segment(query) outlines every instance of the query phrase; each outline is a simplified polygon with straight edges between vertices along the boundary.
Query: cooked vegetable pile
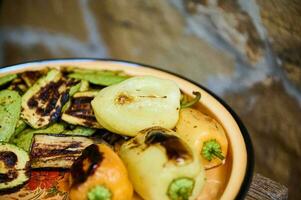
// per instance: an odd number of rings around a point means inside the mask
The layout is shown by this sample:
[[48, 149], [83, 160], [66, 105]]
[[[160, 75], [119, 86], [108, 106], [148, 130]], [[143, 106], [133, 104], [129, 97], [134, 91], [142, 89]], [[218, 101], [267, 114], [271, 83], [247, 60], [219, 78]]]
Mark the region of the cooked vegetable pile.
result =
[[227, 156], [228, 144], [226, 136], [222, 127], [218, 122], [200, 111], [195, 107], [201, 97], [201, 92], [193, 92], [194, 97], [184, 94], [179, 88], [175, 82], [151, 76], [142, 76], [132, 77], [121, 71], [100, 70], [96, 71], [71, 67], [61, 67], [61, 70], [48, 68], [38, 71], [29, 71], [17, 74], [11, 74], [0, 77], [0, 192], [8, 192], [17, 187], [22, 187], [29, 179], [31, 170], [49, 168], [70, 170], [70, 199], [107, 200], [131, 200], [135, 191], [142, 199], [153, 200], [187, 200], [196, 199], [200, 193], [205, 181], [205, 170], [224, 164]]

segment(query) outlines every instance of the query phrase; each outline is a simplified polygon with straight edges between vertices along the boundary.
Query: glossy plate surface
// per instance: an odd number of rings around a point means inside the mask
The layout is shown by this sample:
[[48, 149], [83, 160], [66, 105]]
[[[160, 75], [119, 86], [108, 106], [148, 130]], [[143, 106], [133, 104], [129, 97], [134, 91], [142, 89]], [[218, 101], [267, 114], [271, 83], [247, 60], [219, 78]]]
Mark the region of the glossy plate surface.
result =
[[[237, 116], [228, 105], [225, 104], [222, 100], [207, 89], [199, 85], [177, 75], [157, 69], [153, 67], [141, 64], [123, 61], [113, 60], [89, 59], [59, 59], [55, 60], [47, 60], [37, 61], [10, 66], [0, 69], [0, 75], [15, 73], [31, 70], [39, 70], [46, 67], [51, 67], [58, 68], [62, 66], [74, 66], [82, 68], [98, 70], [104, 69], [115, 70], [122, 70], [129, 74], [134, 76], [147, 75], [151, 75], [175, 81], [183, 91], [188, 94], [192, 94], [193, 91], [199, 91], [203, 95], [197, 107], [202, 111], [215, 118], [223, 127], [227, 135], [229, 143], [229, 149], [226, 164], [217, 168], [207, 171], [206, 174], [208, 178], [203, 192], [199, 199], [207, 199], [211, 196], [215, 196], [219, 199], [225, 200], [234, 199], [242, 199], [248, 188], [251, 180], [253, 168], [253, 151], [251, 142], [247, 131]], [[24, 186], [21, 190], [13, 194], [2, 196], [1, 199], [42, 199], [46, 198], [63, 199], [67, 199], [68, 183], [68, 173], [56, 171], [34, 171], [28, 184]]]

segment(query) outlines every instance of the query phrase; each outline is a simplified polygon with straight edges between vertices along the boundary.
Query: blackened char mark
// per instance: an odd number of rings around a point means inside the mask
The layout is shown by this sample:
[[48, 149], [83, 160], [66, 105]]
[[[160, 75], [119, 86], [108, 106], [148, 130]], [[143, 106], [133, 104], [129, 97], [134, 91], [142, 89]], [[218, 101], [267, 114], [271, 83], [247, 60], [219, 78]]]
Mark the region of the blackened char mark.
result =
[[26, 84], [23, 79], [19, 78], [15, 78], [17, 79], [14, 79], [11, 83], [9, 87], [9, 89], [16, 91], [21, 95], [23, 95], [28, 88]]
[[159, 130], [153, 130], [146, 135], [145, 140], [145, 144], [148, 145], [152, 145], [159, 144], [163, 147], [165, 148], [166, 153], [168, 160], [175, 161], [176, 163], [184, 161], [191, 161], [192, 159], [192, 155], [191, 151], [187, 145], [179, 138], [177, 136], [171, 135], [164, 133], [158, 129]]
[[117, 134], [111, 132], [105, 129], [97, 129], [97, 131], [94, 135], [94, 139], [97, 140], [102, 140], [111, 145], [114, 145], [119, 142], [123, 142], [129, 140], [130, 138], [131, 137], [124, 136]]
[[38, 158], [43, 157], [41, 158], [50, 157], [61, 155], [74, 154], [74, 155], [79, 154], [83, 151], [79, 150], [75, 150], [61, 149], [53, 149], [49, 150], [41, 149], [36, 149], [34, 153], [34, 154], [31, 155], [33, 159], [34, 158]]
[[[56, 121], [59, 119], [62, 107], [68, 100], [69, 98], [69, 87], [78, 83], [78, 81], [71, 80], [67, 80], [63, 78], [56, 82], [53, 82], [53, 81], [41, 88], [39, 92], [31, 97], [27, 103], [27, 104], [31, 109], [35, 109], [37, 114], [43, 117], [48, 116], [50, 117], [50, 122]], [[59, 91], [63, 89], [63, 93]]]
[[84, 121], [85, 125], [89, 126], [93, 126], [97, 121], [94, 114], [91, 103], [94, 97], [76, 97], [72, 99], [71, 104], [71, 105], [65, 113], [72, 116], [82, 119], [86, 120]]
[[25, 81], [23, 82], [28, 82], [29, 86], [33, 85], [43, 74], [43, 72], [41, 71], [27, 71], [22, 73], [21, 72], [20, 77]]
[[91, 102], [93, 99], [93, 97], [77, 97], [72, 99], [70, 108], [65, 112], [68, 114], [73, 115], [73, 113], [81, 113], [85, 114], [94, 115], [93, 108], [92, 110]]
[[34, 108], [38, 106], [38, 101], [32, 98], [30, 99], [29, 100], [27, 104], [29, 107], [30, 108], [32, 108], [30, 109]]
[[66, 91], [62, 93], [61, 102], [62, 106], [63, 105], [69, 100], [69, 89], [67, 90]]
[[18, 160], [18, 158], [15, 153], [14, 153], [10, 151], [4, 151], [0, 152], [0, 162], [3, 162], [6, 167], [11, 168], [15, 166]]
[[[32, 158], [49, 157], [58, 155], [71, 154], [79, 154], [81, 153], [83, 148], [82, 147], [81, 142], [76, 142], [76, 141], [66, 146], [60, 145], [52, 145], [46, 146], [48, 145], [41, 146], [43, 145], [38, 145], [35, 143], [33, 144], [32, 149], [31, 156]], [[74, 150], [69, 150], [71, 149], [76, 149]]]
[[57, 99], [59, 98], [59, 94], [60, 95], [58, 90], [61, 85], [66, 83], [65, 82], [63, 79], [58, 80], [60, 81], [54, 82], [53, 81], [49, 83], [43, 87], [41, 89], [37, 95], [37, 98], [40, 99], [45, 102], [49, 100], [50, 99], [56, 98]]
[[[92, 144], [85, 149], [82, 154], [73, 164], [71, 168], [71, 174], [73, 182], [71, 186], [72, 187], [77, 187], [79, 186], [86, 181], [88, 177], [94, 174], [94, 173], [101, 164], [102, 160], [104, 159], [103, 154], [104, 153], [100, 152], [98, 146], [94, 144]], [[89, 166], [85, 166], [83, 165], [88, 165]]]
[[17, 178], [18, 174], [18, 170], [17, 172], [14, 168], [13, 170], [9, 170], [7, 173], [3, 174], [0, 173], [0, 183], [4, 183], [9, 182]]
[[90, 104], [94, 97], [90, 97], [86, 96], [87, 97], [77, 97], [73, 99], [73, 103], [76, 105], [85, 104]]

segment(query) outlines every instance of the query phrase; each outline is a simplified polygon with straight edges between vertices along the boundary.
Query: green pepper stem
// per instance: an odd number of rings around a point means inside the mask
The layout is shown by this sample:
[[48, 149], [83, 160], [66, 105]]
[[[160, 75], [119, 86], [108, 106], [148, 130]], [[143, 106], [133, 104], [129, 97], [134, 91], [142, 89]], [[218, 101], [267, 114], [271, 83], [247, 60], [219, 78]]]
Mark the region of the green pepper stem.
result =
[[212, 154], [221, 160], [224, 160], [225, 157], [223, 156], [221, 152], [219, 152], [213, 151]]
[[168, 195], [170, 200], [188, 200], [192, 193], [194, 186], [194, 180], [190, 178], [177, 178], [171, 182], [168, 188], [167, 195]]
[[201, 97], [201, 93], [199, 92], [194, 91], [193, 94], [194, 95], [195, 95], [194, 99], [193, 99], [190, 101], [186, 102], [186, 99], [184, 95], [183, 102], [182, 100], [180, 107], [181, 105], [181, 109], [190, 107], [194, 105], [198, 102], [199, 102], [199, 101]]
[[204, 142], [201, 153], [204, 158], [209, 161], [210, 161], [215, 157], [216, 157], [221, 160], [224, 160], [225, 158], [222, 154], [221, 146], [217, 141], [216, 139], [214, 139]]
[[98, 186], [93, 187], [88, 193], [88, 200], [111, 200], [112, 195], [111, 191], [107, 188], [103, 186], [98, 185]]

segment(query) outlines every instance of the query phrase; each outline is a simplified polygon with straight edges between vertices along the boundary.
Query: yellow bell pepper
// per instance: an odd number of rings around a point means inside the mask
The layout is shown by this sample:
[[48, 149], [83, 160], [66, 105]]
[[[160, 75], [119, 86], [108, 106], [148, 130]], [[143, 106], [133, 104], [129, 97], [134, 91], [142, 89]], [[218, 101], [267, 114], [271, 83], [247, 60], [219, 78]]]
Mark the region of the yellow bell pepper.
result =
[[194, 155], [189, 146], [185, 142], [175, 135], [173, 131], [159, 127], [152, 127], [141, 132], [134, 138], [128, 141], [122, 145], [119, 153], [125, 164], [128, 170], [130, 178], [135, 190], [143, 199], [150, 200], [194, 200], [201, 191], [204, 181], [204, 171], [196, 155]]
[[124, 165], [121, 160], [118, 156], [111, 148], [104, 144], [92, 144], [84, 150], [82, 154], [74, 163], [71, 168], [71, 174], [70, 179], [71, 187], [69, 195], [70, 200], [131, 200], [133, 195], [133, 188], [128, 178], [127, 171]]
[[228, 149], [228, 141], [226, 137], [225, 133], [221, 125], [215, 120], [211, 117], [206, 115], [195, 109], [191, 108], [185, 108], [180, 111], [179, 121], [176, 126], [176, 131], [179, 137], [180, 137], [188, 143], [193, 150], [195, 150], [200, 157], [201, 162], [206, 169], [212, 168], [221, 164], [225, 161]]

